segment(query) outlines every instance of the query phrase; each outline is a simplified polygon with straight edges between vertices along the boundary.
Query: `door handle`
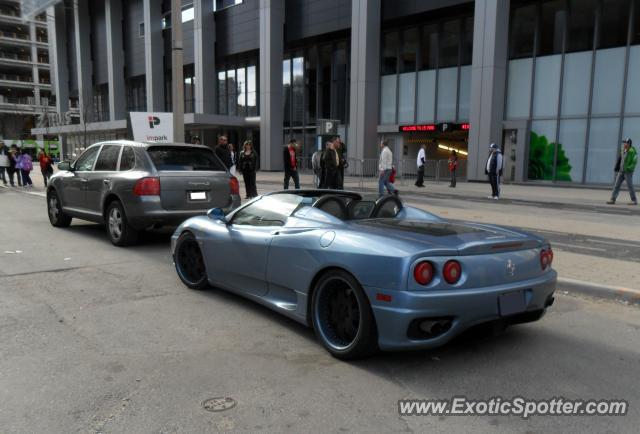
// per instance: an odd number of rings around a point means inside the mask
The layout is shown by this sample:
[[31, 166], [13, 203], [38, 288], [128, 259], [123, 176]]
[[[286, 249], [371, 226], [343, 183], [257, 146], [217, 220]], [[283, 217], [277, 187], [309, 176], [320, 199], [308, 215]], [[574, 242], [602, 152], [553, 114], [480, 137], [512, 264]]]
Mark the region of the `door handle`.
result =
[[279, 235], [280, 233], [280, 231], [276, 230], [277, 231], [273, 231], [272, 230], [271, 235]]

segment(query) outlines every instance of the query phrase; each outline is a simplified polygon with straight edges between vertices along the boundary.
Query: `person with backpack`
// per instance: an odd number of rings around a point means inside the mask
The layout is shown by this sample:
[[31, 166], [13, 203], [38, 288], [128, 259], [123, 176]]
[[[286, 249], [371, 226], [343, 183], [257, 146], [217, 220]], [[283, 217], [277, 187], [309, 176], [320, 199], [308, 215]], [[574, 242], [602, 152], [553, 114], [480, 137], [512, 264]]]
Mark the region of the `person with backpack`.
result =
[[246, 193], [245, 199], [250, 199], [258, 196], [256, 182], [256, 176], [258, 156], [253, 147], [252, 141], [246, 140], [243, 145], [243, 150], [240, 155], [238, 161], [238, 165], [243, 177]]
[[623, 141], [623, 147], [617, 159], [615, 169], [614, 169], [617, 175], [611, 198], [606, 204], [614, 205], [618, 195], [622, 184], [626, 179], [631, 201], [628, 205], [637, 205], [637, 198], [634, 189], [632, 176], [637, 164], [637, 153], [635, 149], [632, 145], [632, 140], [629, 138]]
[[20, 148], [17, 148], [16, 161], [16, 167], [20, 172], [22, 179], [22, 183], [24, 188], [33, 188], [33, 184], [30, 177], [30, 173], [33, 169], [32, 159], [30, 155], [26, 152], [22, 152]]
[[40, 151], [38, 158], [41, 171], [43, 177], [45, 189], [47, 187], [49, 179], [53, 174], [53, 169], [51, 157], [44, 151]]
[[490, 152], [486, 165], [485, 172], [488, 175], [492, 190], [492, 195], [488, 197], [489, 199], [498, 200], [500, 195], [500, 178], [503, 172], [503, 157], [501, 151], [495, 143], [492, 143], [489, 148]]

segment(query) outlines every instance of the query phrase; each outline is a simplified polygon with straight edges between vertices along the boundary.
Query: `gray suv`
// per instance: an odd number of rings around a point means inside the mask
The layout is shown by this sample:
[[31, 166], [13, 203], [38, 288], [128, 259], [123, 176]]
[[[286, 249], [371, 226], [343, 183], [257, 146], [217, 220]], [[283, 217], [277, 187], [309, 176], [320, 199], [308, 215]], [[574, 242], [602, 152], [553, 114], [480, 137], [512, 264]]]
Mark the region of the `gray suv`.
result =
[[95, 144], [89, 147], [72, 163], [65, 161], [58, 164], [59, 171], [52, 177], [47, 190], [47, 203], [49, 219], [54, 227], [68, 227], [73, 217], [105, 224], [111, 242], [119, 247], [135, 243], [139, 230], [165, 225], [176, 226], [189, 217], [204, 214], [211, 208], [222, 208], [227, 212], [240, 205], [239, 184], [212, 150], [206, 146], [168, 143], [143, 143], [128, 141], [109, 141]]

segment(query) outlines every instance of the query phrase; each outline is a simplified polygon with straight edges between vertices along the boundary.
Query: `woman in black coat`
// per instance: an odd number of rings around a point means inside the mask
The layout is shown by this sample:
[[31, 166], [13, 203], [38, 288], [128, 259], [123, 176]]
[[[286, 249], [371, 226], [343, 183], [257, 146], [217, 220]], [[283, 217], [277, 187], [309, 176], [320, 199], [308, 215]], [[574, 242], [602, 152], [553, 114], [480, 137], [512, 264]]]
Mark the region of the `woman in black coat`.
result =
[[256, 180], [257, 162], [258, 158], [257, 154], [253, 148], [253, 144], [249, 139], [243, 143], [243, 150], [240, 154], [238, 160], [238, 167], [242, 174], [245, 186], [246, 194], [246, 199], [250, 199], [255, 197], [258, 195], [257, 191]]

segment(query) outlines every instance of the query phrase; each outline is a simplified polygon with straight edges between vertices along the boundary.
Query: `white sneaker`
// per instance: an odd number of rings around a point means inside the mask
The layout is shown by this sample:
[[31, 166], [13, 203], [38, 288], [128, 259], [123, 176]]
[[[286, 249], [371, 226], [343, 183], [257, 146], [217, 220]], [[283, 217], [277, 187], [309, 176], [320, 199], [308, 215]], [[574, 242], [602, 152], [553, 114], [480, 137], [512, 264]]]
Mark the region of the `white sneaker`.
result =
[[496, 196], [492, 198], [495, 200], [499, 200], [499, 198], [500, 197]]
[[494, 199], [494, 196], [487, 196], [487, 199]]

